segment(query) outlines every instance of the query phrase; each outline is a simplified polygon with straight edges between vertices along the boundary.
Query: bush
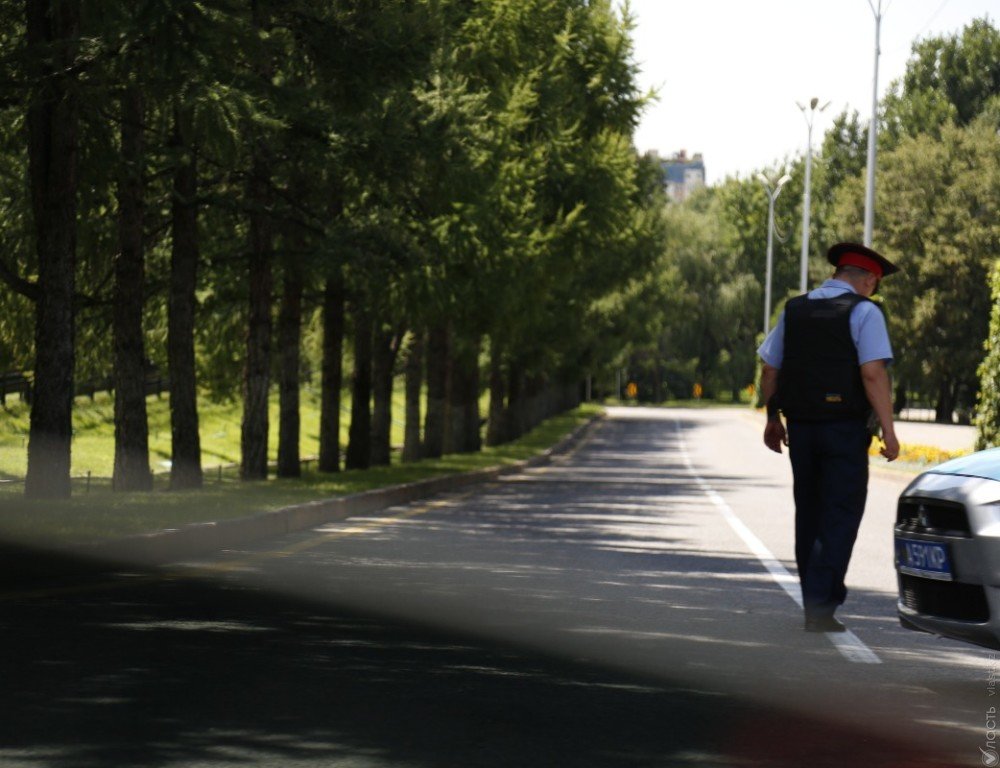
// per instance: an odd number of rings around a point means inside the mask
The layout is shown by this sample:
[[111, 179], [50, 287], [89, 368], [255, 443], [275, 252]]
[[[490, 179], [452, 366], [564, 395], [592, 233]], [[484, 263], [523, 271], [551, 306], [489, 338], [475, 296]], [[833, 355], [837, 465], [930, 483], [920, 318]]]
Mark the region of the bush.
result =
[[980, 384], [975, 422], [978, 431], [976, 447], [979, 450], [1000, 445], [1000, 259], [994, 265], [991, 275], [991, 282], [993, 302], [989, 330], [985, 343], [986, 355], [978, 369]]

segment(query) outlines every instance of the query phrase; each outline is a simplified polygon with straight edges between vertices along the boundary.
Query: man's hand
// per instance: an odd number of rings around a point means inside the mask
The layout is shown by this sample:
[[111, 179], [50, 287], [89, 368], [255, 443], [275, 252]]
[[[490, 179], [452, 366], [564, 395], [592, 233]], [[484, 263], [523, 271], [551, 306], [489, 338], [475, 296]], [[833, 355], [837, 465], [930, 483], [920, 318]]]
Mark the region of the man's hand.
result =
[[891, 387], [886, 365], [884, 360], [875, 360], [861, 365], [861, 373], [867, 397], [881, 426], [883, 446], [879, 452], [889, 461], [895, 460], [899, 454], [899, 444], [894, 431]]
[[900, 449], [899, 443], [894, 433], [890, 433], [882, 438], [883, 446], [880, 451], [881, 455], [887, 459], [890, 462], [894, 460], [898, 457]]
[[780, 419], [768, 420], [764, 432], [764, 444], [771, 450], [778, 453], [782, 453], [782, 444], [788, 446], [788, 440], [786, 430]]

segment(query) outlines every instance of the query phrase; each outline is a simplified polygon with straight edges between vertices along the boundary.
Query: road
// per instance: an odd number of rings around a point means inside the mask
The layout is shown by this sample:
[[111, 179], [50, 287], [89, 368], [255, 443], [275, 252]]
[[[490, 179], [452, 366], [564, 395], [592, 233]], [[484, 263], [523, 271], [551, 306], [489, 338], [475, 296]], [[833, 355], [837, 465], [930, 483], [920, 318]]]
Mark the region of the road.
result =
[[[901, 629], [895, 619], [891, 534], [896, 499], [907, 479], [873, 473], [868, 507], [848, 579], [851, 595], [840, 615], [853, 630], [846, 638], [802, 633], [794, 576], [788, 460], [762, 448], [759, 423], [743, 410], [613, 409], [574, 450], [551, 464], [462, 492], [167, 568], [80, 565], [42, 553], [8, 552], [0, 596], [0, 674], [4, 695], [0, 724], [0, 766], [278, 766], [917, 766], [981, 765], [998, 664], [992, 652]], [[30, 579], [13, 562], [33, 563]]]

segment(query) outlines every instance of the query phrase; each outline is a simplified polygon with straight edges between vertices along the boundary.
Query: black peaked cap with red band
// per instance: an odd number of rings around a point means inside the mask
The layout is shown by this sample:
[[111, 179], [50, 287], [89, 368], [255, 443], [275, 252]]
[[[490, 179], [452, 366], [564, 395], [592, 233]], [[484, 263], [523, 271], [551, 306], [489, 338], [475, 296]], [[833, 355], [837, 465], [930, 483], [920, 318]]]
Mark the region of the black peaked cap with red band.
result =
[[880, 254], [870, 248], [856, 243], [843, 242], [832, 245], [827, 254], [828, 261], [835, 267], [846, 266], [855, 266], [871, 272], [880, 278], [893, 274], [899, 271], [898, 267], [889, 261]]

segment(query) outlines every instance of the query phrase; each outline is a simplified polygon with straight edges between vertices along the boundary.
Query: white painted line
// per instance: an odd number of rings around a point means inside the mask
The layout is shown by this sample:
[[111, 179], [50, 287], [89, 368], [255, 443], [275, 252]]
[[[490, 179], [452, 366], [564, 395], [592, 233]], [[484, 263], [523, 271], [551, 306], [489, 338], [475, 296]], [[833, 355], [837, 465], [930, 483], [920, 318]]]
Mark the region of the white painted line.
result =
[[[682, 435], [679, 422], [675, 419], [675, 430], [681, 455], [689, 471], [697, 484], [724, 518], [771, 575], [777, 583], [800, 608], [802, 607], [801, 589], [797, 580], [738, 516], [725, 501], [696, 471]], [[825, 633], [828, 639], [848, 661], [858, 663], [877, 664], [881, 663], [880, 658], [849, 629], [842, 633]]]
[[850, 630], [842, 633], [826, 633], [827, 637], [846, 659], [852, 662], [870, 664], [881, 664], [881, 659]]

